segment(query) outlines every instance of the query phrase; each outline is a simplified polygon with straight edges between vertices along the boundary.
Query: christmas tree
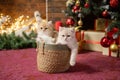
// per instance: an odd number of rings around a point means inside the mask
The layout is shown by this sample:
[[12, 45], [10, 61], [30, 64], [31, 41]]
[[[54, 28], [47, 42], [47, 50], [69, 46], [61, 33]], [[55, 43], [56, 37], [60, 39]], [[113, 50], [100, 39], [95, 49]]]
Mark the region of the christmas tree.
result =
[[[119, 24], [120, 18], [120, 5], [119, 7], [120, 3], [119, 0], [100, 0], [102, 1], [94, 0], [68, 0], [66, 3], [66, 8], [65, 13], [68, 18], [66, 22], [67, 25], [71, 25], [78, 26], [78, 29], [89, 29], [90, 27], [90, 26], [94, 26], [94, 21], [96, 18], [100, 18], [101, 16], [101, 18], [112, 19], [116, 21], [114, 22], [110, 25], [108, 26], [107, 31], [111, 30], [114, 27], [118, 27], [116, 28], [120, 29], [120, 22]], [[89, 27], [88, 25], [86, 24], [89, 24]], [[92, 27], [91, 29], [93, 29]], [[84, 27], [81, 27], [82, 26]]]
[[76, 26], [81, 29], [93, 29], [92, 25], [93, 27], [94, 25], [94, 18], [95, 20], [102, 11], [100, 8], [98, 8], [100, 5], [100, 1], [96, 0], [68, 0], [66, 3], [66, 11], [65, 9], [66, 16], [68, 16], [69, 17], [66, 22], [67, 25], [71, 25], [69, 21], [73, 21], [69, 19], [73, 19], [74, 23], [74, 26]]
[[[111, 48], [110, 47], [111, 51], [118, 51], [118, 44], [120, 44], [119, 40], [120, 30], [120, 0], [67, 0], [66, 4], [66, 8], [65, 13], [68, 18], [67, 17], [66, 24], [68, 26], [75, 26], [75, 30], [80, 31], [82, 29], [86, 30], [89, 29], [95, 30], [94, 28], [95, 20], [99, 19], [100, 18], [102, 20], [106, 20], [105, 21], [109, 19], [112, 22], [103, 28], [104, 29], [105, 29], [104, 31], [106, 32], [105, 36], [101, 39], [100, 44], [104, 47], [106, 47], [115, 46]], [[100, 25], [103, 23], [99, 24]], [[100, 21], [102, 22], [104, 21]], [[103, 24], [105, 24], [104, 22]]]
[[109, 47], [112, 52], [117, 52], [118, 50], [118, 44], [120, 44], [119, 38], [120, 32], [120, 0], [103, 0], [101, 6], [102, 10], [103, 8], [102, 14], [103, 18], [108, 18], [112, 20], [113, 20], [111, 24], [109, 24], [105, 30], [106, 31], [106, 35], [101, 39], [101, 45], [104, 47]]
[[118, 37], [120, 34], [120, 0], [103, 0], [102, 3], [101, 7], [103, 10], [102, 14], [103, 18], [109, 18], [113, 20], [113, 22], [109, 25], [107, 26], [106, 31], [108, 33], [112, 32], [111, 33], [111, 35], [108, 34], [108, 36], [112, 36], [113, 39], [119, 38]]
[[67, 25], [74, 25], [75, 27], [79, 27], [76, 29], [93, 29], [92, 25], [93, 27], [94, 25], [94, 20], [98, 18], [102, 18], [115, 20], [107, 27], [106, 31], [108, 32], [114, 28], [116, 28], [119, 30], [114, 34], [114, 38], [118, 36], [119, 33], [120, 35], [120, 29], [119, 31], [120, 27], [120, 1], [118, 0], [100, 0], [102, 1], [96, 0], [68, 0], [66, 3], [66, 8], [65, 12], [67, 17], [68, 15], [68, 18], [66, 22]]

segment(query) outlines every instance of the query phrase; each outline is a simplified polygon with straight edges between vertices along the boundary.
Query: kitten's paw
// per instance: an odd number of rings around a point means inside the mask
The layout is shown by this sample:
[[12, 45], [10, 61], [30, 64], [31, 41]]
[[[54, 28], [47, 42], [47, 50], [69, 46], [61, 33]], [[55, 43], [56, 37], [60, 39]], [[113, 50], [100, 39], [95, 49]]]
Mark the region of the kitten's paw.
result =
[[70, 61], [70, 66], [75, 66], [76, 62], [74, 61]]

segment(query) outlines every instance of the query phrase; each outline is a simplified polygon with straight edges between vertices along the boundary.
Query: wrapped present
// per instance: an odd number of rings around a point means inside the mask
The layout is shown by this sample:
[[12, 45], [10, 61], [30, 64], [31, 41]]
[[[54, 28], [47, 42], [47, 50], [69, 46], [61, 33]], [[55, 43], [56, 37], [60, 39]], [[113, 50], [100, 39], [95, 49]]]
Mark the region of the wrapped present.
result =
[[76, 31], [76, 35], [75, 33], [77, 41], [79, 42], [81, 39], [81, 32], [80, 31]]
[[99, 18], [95, 20], [94, 30], [97, 31], [105, 31], [105, 28], [113, 21], [109, 19]]
[[85, 41], [81, 40], [78, 42], [78, 53], [80, 53], [82, 51], [84, 42]]
[[119, 41], [117, 41], [118, 45], [117, 43], [118, 47], [118, 51], [113, 52], [109, 49], [111, 48], [107, 48], [103, 47], [102, 54], [108, 56], [116, 57], [120, 57], [120, 35], [117, 40]]
[[102, 46], [100, 45], [100, 41], [103, 36], [104, 38], [105, 32], [95, 31], [81, 31], [81, 39], [84, 40], [84, 44], [83, 44], [82, 48], [86, 50], [98, 51], [102, 52]]
[[83, 41], [81, 39], [81, 31], [76, 31], [76, 37], [78, 44], [78, 53], [80, 53], [82, 49]]
[[104, 48], [103, 46], [103, 50], [102, 54], [107, 56], [118, 57], [120, 56], [120, 45], [118, 51], [114, 52], [111, 51], [110, 48]]

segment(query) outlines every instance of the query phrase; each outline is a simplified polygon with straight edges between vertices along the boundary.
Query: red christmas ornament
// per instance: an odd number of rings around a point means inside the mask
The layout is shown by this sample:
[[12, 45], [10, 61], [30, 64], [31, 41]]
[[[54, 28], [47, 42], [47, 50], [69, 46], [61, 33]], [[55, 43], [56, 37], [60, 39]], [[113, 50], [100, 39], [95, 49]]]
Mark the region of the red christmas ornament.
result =
[[118, 6], [119, 1], [117, 0], [110, 0], [110, 6], [114, 8]]
[[100, 42], [100, 44], [104, 47], [109, 47], [114, 41], [111, 37], [111, 39], [107, 37], [103, 37]]
[[79, 6], [77, 6], [75, 5], [72, 10], [72, 12], [76, 13], [79, 12]]
[[85, 8], [89, 8], [89, 3], [87, 1], [84, 5]]
[[71, 26], [73, 26], [75, 22], [74, 21], [72, 18], [68, 18], [66, 21], [66, 25]]
[[106, 10], [102, 12], [102, 16], [105, 17], [109, 16], [108, 15], [108, 11]]
[[112, 38], [109, 39], [109, 44], [108, 42], [109, 46], [115, 42], [116, 42], [116, 40]]
[[112, 31], [115, 33], [119, 31], [119, 29], [115, 27], [111, 29], [113, 30]]
[[59, 27], [62, 26], [62, 22], [60, 21], [56, 21], [55, 24], [55, 30], [58, 31], [59, 31]]
[[112, 29], [112, 30], [108, 32], [107, 31], [107, 35], [109, 38], [113, 38], [113, 34], [119, 31], [119, 29], [115, 27], [113, 28]]
[[113, 38], [113, 36], [114, 32], [110, 31], [108, 33], [107, 31], [107, 35], [109, 38]]
[[120, 45], [118, 44], [120, 44], [119, 39], [118, 37], [117, 39], [115, 39], [116, 44]]

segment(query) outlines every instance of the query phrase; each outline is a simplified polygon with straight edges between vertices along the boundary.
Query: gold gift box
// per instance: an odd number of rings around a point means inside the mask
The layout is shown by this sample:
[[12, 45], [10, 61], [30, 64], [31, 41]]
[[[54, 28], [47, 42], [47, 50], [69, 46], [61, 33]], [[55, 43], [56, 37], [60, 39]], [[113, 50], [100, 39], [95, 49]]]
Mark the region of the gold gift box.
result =
[[97, 31], [105, 31], [105, 28], [113, 21], [109, 19], [99, 18], [95, 20], [94, 30]]

